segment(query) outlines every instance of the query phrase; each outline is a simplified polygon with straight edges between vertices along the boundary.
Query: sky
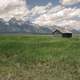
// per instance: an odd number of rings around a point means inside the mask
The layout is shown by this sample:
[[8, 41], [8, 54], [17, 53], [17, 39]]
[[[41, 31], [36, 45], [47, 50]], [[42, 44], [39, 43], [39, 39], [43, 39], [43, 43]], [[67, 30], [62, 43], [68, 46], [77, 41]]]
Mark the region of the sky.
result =
[[58, 5], [59, 4], [59, 0], [27, 0], [27, 2], [30, 8], [31, 8], [37, 5], [42, 6], [44, 6], [50, 2], [54, 5], [52, 6]]
[[79, 24], [80, 26], [80, 0], [0, 0], [0, 18], [3, 18], [4, 20], [8, 20], [12, 18], [13, 17], [14, 17], [18, 20], [30, 20], [32, 23], [37, 24], [43, 26], [47, 25], [50, 26], [56, 25], [61, 26], [69, 26], [73, 27], [76, 26], [75, 28], [79, 29], [80, 28]]

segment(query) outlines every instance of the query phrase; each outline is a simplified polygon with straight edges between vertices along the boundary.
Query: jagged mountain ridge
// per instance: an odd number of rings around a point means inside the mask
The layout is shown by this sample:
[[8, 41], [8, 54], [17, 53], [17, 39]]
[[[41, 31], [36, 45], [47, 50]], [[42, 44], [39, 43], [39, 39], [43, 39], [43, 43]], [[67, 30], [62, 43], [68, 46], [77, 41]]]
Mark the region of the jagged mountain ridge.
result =
[[49, 28], [45, 27], [38, 27], [38, 24], [37, 26], [35, 25], [34, 25], [28, 21], [19, 21], [14, 18], [13, 18], [8, 21], [9, 22], [2, 20], [4, 19], [0, 19], [0, 33], [6, 33], [10, 32], [15, 33], [48, 33], [52, 32]]
[[[37, 33], [35, 34], [42, 33], [48, 33], [50, 34], [56, 29], [54, 28], [58, 26], [41, 26], [32, 24], [30, 21], [28, 21], [16, 20], [16, 18], [12, 18], [8, 21], [4, 21], [1, 17], [0, 22], [0, 33], [34, 33], [32, 34]], [[76, 33], [80, 33], [80, 32], [75, 30], [76, 29], [72, 29], [72, 32]]]

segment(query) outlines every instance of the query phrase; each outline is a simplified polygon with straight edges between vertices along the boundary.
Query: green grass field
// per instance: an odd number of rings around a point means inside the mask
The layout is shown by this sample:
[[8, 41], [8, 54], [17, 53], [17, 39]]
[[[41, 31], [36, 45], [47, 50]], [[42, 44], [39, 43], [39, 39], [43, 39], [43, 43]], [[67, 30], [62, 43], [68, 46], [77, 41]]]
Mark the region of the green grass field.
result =
[[80, 38], [64, 38], [49, 36], [0, 36], [0, 80], [80, 80]]

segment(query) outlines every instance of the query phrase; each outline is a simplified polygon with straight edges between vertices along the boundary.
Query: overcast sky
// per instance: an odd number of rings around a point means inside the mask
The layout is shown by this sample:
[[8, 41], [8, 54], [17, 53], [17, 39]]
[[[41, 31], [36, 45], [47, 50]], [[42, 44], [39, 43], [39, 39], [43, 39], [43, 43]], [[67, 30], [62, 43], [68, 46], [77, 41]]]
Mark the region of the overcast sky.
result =
[[32, 22], [36, 24], [43, 25], [56, 25], [54, 24], [62, 26], [69, 25], [73, 26], [77, 25], [77, 29], [79, 27], [80, 23], [80, 0], [0, 0], [0, 18], [2, 18], [6, 20], [8, 20], [12, 18], [13, 17], [14, 17], [19, 20], [22, 19], [28, 19]]

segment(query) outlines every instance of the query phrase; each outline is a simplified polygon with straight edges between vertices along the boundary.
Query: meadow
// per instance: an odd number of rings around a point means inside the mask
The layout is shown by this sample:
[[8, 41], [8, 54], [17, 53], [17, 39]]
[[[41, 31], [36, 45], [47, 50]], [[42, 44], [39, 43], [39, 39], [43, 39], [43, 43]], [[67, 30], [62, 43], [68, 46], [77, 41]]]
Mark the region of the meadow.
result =
[[80, 39], [79, 37], [73, 38], [65, 38], [49, 36], [27, 36], [18, 36], [20, 35], [13, 36], [9, 35], [11, 36], [0, 36], [0, 80], [80, 80]]

